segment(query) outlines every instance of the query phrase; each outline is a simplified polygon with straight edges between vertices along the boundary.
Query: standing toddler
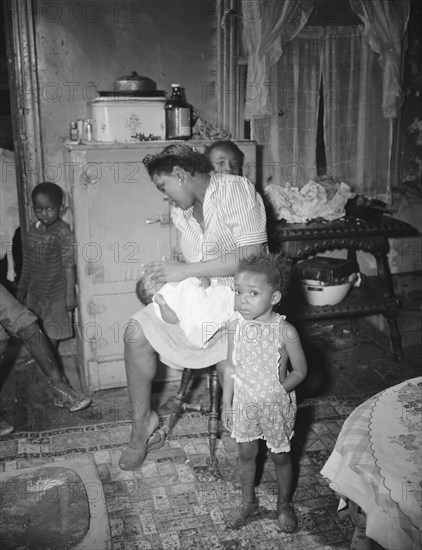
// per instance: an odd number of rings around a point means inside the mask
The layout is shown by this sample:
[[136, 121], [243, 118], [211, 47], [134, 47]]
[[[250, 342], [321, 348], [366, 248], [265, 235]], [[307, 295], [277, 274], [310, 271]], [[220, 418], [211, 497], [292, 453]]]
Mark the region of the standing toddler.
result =
[[277, 505], [278, 524], [283, 532], [291, 533], [297, 529], [297, 519], [291, 503], [292, 479], [292, 467], [290, 453], [290, 441], [292, 437], [296, 414], [295, 388], [307, 375], [307, 363], [297, 331], [284, 317], [273, 311], [273, 307], [281, 300], [281, 274], [272, 256], [262, 256], [240, 262], [234, 281], [235, 299], [235, 309], [240, 317], [229, 326], [228, 364], [224, 373], [223, 402], [223, 422], [238, 444], [239, 454], [238, 465], [242, 496], [241, 507], [227, 518], [227, 525], [232, 528], [240, 528], [258, 509], [258, 501], [255, 494], [256, 463], [260, 439], [264, 440], [269, 450], [269, 456], [274, 463], [278, 488]]

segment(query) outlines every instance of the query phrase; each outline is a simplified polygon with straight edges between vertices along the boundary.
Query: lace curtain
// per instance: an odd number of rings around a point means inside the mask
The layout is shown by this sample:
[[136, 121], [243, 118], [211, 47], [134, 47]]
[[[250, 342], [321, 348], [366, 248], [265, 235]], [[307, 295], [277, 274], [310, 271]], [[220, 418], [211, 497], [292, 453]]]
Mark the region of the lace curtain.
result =
[[248, 71], [245, 110], [245, 119], [270, 114], [272, 110], [270, 98], [271, 86], [269, 79], [270, 68], [279, 60], [283, 52], [283, 45], [295, 37], [305, 25], [313, 9], [314, 0], [265, 0], [261, 2], [242, 0], [243, 38], [243, 43], [248, 62]]
[[246, 98], [245, 117], [252, 120], [253, 138], [263, 145], [263, 183], [290, 181], [300, 186], [316, 176], [316, 139], [320, 77], [324, 82], [324, 133], [328, 166], [334, 178], [344, 179], [357, 192], [389, 202], [390, 192], [389, 170], [392, 139], [392, 121], [401, 103], [400, 74], [401, 40], [409, 17], [409, 1], [350, 0], [351, 7], [364, 23], [363, 28], [305, 27], [314, 6], [314, 1], [287, 0], [261, 3], [243, 1], [243, 40], [248, 59], [248, 78]]
[[327, 175], [338, 181], [345, 181], [355, 192], [389, 201], [389, 169], [392, 138], [391, 121], [383, 116], [381, 109], [373, 108], [382, 104], [381, 71], [375, 54], [365, 41], [362, 27], [307, 27], [294, 39], [285, 45], [284, 54], [270, 72], [270, 78], [277, 92], [272, 95], [273, 115], [253, 118], [254, 138], [263, 146], [263, 182], [285, 183], [289, 182], [300, 187], [309, 181], [317, 179], [317, 157], [316, 153], [318, 112], [320, 97], [320, 83], [323, 82], [323, 96], [324, 112], [323, 129], [326, 155]]
[[315, 28], [306, 28], [294, 39], [285, 45], [283, 57], [271, 68], [269, 79], [272, 84], [272, 100], [273, 114], [263, 117], [257, 117], [253, 119], [254, 140], [263, 145], [263, 161], [262, 172], [264, 185], [271, 182], [279, 184], [287, 181], [300, 187], [311, 179], [316, 180], [316, 154], [318, 109], [322, 64], [321, 42], [319, 34]]
[[327, 174], [337, 181], [344, 181], [357, 193], [390, 203], [390, 161], [393, 139], [392, 120], [384, 117], [380, 107], [383, 99], [382, 82], [382, 72], [378, 62], [378, 57], [368, 45], [361, 27], [331, 27], [326, 29], [323, 42], [322, 71], [324, 87], [324, 119], [323, 124], [327, 169]]
[[364, 24], [366, 38], [372, 50], [378, 54], [383, 76], [383, 98], [382, 107], [385, 117], [394, 118], [398, 116], [398, 110], [403, 101], [403, 94], [401, 88], [400, 68], [401, 64], [401, 42], [408, 23], [410, 11], [410, 0], [349, 0], [352, 10], [357, 14]]

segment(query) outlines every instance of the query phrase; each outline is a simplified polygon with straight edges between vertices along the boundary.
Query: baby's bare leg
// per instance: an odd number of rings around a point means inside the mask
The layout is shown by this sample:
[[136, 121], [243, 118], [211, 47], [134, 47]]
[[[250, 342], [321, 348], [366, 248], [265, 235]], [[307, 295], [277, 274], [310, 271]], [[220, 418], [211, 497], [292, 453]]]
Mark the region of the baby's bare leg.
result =
[[162, 317], [164, 322], [171, 324], [179, 324], [179, 319], [177, 315], [172, 308], [169, 307], [164, 297], [160, 294], [155, 294], [154, 301], [159, 305]]

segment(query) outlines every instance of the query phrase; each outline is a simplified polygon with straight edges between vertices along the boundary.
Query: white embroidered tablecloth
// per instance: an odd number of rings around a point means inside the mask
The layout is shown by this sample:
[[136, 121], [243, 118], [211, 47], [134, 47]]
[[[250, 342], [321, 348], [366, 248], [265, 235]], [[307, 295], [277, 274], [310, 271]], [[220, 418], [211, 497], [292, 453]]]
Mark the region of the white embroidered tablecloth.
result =
[[366, 514], [366, 535], [388, 550], [420, 550], [422, 546], [421, 541], [421, 508], [422, 418], [422, 376], [404, 382], [377, 394], [356, 408], [346, 420], [338, 437], [334, 450], [321, 471], [322, 475], [330, 480], [330, 487], [339, 494], [344, 505], [344, 499], [349, 499], [356, 503]]

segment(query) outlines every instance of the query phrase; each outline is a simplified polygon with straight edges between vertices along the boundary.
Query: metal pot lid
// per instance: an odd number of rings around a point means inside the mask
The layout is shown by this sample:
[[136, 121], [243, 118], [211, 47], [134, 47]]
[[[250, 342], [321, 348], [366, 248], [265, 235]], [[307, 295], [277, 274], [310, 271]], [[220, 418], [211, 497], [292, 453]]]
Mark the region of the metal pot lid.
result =
[[157, 87], [156, 83], [151, 79], [147, 77], [141, 76], [134, 70], [130, 75], [121, 77], [116, 80], [115, 84], [117, 85], [130, 82], [131, 83], [142, 86], [142, 91], [156, 91]]

